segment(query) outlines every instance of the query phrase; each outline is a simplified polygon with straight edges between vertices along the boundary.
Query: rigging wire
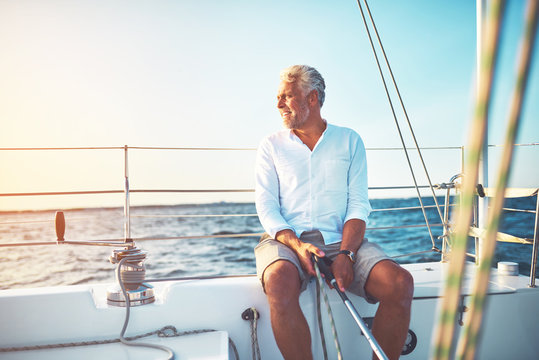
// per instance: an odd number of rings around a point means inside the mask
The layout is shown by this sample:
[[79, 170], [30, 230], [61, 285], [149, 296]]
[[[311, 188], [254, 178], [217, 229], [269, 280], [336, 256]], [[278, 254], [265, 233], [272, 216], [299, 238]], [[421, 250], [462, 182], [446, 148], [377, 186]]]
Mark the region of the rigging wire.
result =
[[[433, 248], [436, 248], [433, 234], [430, 227], [429, 222], [419, 190], [417, 182], [403, 136], [395, 111], [388, 87], [373, 40], [367, 22], [363, 8], [361, 4], [360, 0], [356, 0], [360, 10], [365, 27], [371, 46], [379, 71], [394, 119], [407, 161], [412, 177], [420, 204], [422, 208], [423, 215], [426, 223]], [[438, 209], [442, 221], [444, 220], [439, 209]]]
[[432, 193], [433, 199], [436, 205], [437, 210], [441, 219], [443, 219], [439, 203], [438, 203], [434, 188], [427, 169], [418, 143], [413, 129], [405, 106], [402, 98], [397, 84], [391, 67], [388, 59], [375, 23], [370, 10], [367, 0], [364, 0], [366, 8], [374, 30], [386, 64], [399, 100], [401, 106], [413, 140], [423, 167], [425, 174], [429, 184], [429, 187]]

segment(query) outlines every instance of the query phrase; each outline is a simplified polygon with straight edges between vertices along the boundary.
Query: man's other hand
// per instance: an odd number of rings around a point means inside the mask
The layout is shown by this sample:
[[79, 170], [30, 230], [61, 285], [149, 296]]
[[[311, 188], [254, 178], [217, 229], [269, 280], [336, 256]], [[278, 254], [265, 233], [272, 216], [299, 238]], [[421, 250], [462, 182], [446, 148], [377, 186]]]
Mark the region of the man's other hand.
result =
[[337, 283], [337, 285], [342, 292], [346, 290], [353, 280], [354, 276], [353, 265], [352, 261], [344, 254], [339, 254], [334, 260], [332, 266], [332, 271]]

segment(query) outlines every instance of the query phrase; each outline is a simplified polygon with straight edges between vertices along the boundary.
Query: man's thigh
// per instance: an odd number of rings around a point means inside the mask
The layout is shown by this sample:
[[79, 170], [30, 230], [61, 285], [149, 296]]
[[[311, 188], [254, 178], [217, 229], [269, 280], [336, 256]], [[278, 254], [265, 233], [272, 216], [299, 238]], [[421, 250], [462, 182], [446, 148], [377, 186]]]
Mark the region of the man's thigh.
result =
[[285, 245], [275, 240], [268, 236], [263, 236], [259, 244], [255, 248], [256, 265], [257, 271], [257, 276], [265, 290], [265, 272], [272, 267], [275, 268], [283, 261], [293, 264], [299, 278], [300, 286], [300, 291], [305, 290], [309, 279], [302, 268], [298, 258], [294, 251], [289, 248]]
[[358, 251], [354, 265], [354, 280], [347, 290], [366, 299], [370, 303], [375, 303], [379, 301], [379, 297], [367, 291], [367, 284], [372, 272], [379, 264], [388, 262], [399, 266], [384, 253], [380, 246], [365, 239]]

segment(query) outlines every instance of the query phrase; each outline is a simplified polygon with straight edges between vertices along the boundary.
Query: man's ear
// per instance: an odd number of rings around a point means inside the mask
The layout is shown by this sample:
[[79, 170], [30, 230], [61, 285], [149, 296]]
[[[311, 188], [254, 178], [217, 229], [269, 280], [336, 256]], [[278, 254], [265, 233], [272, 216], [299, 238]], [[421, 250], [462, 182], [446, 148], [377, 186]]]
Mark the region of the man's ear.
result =
[[311, 90], [311, 91], [308, 96], [308, 100], [310, 105], [313, 105], [318, 103], [318, 92], [315, 90]]

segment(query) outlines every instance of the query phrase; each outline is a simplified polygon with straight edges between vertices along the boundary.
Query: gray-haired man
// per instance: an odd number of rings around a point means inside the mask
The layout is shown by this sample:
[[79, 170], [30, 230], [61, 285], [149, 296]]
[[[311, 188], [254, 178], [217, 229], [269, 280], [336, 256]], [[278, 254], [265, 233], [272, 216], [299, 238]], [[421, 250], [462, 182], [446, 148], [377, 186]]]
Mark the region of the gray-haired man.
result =
[[268, 298], [274, 335], [284, 359], [312, 359], [311, 340], [308, 325], [299, 305], [299, 295], [306, 287], [308, 279], [315, 274], [310, 255], [328, 256], [334, 260], [332, 267], [338, 286], [361, 296], [371, 303], [380, 302], [373, 324], [373, 334], [390, 359], [399, 358], [407, 334], [413, 290], [413, 279], [409, 273], [387, 257], [378, 246], [364, 238], [367, 219], [371, 210], [367, 195], [367, 169], [364, 145], [359, 135], [352, 130], [330, 124], [320, 116], [325, 96], [325, 83], [318, 70], [304, 65], [294, 65], [282, 71], [277, 98], [277, 107], [287, 129], [273, 134], [263, 140], [258, 149], [256, 167], [256, 204], [258, 215], [266, 233], [256, 248], [257, 272]]

